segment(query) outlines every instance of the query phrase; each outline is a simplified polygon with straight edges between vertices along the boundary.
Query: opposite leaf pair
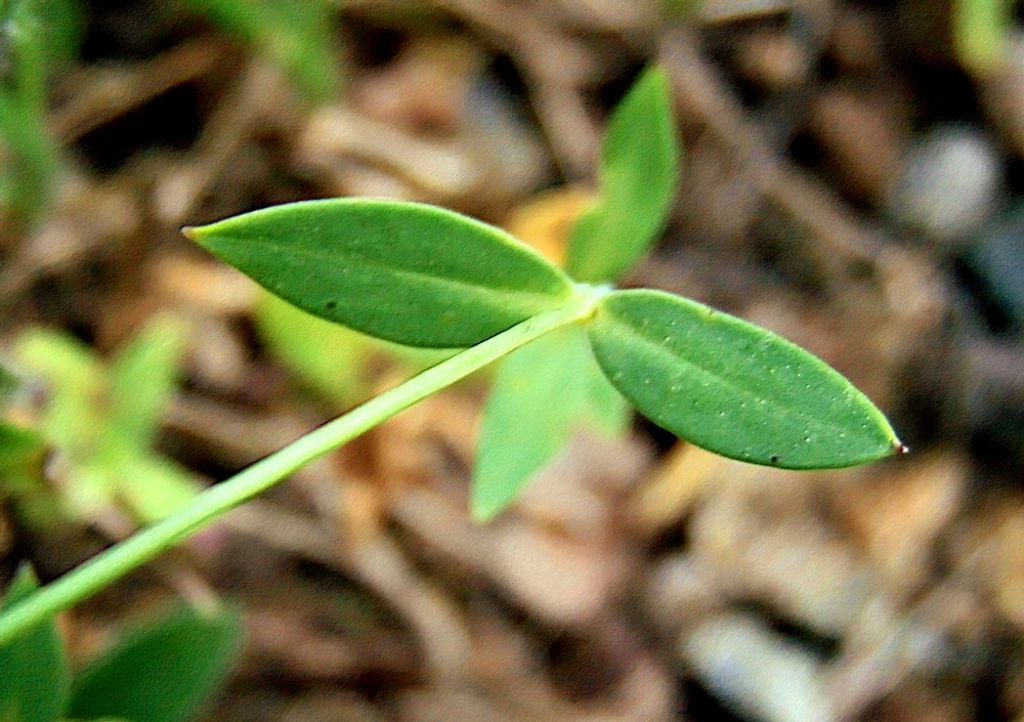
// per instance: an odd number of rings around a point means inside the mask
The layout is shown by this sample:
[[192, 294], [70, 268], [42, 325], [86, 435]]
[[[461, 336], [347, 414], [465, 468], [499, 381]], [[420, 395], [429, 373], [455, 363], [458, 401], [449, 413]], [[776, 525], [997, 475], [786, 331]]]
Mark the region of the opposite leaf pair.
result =
[[[473, 346], [527, 319], [560, 309], [573, 309], [550, 334], [579, 332], [582, 326], [604, 375], [619, 392], [659, 425], [712, 451], [744, 461], [787, 468], [824, 468], [852, 465], [889, 455], [902, 448], [888, 423], [868, 399], [822, 361], [772, 333], [698, 303], [655, 290], [610, 291], [572, 282], [564, 273], [500, 230], [440, 208], [396, 201], [341, 199], [299, 203], [265, 209], [185, 232], [197, 242], [287, 300], [312, 313], [387, 340], [418, 346]], [[561, 404], [561, 388], [551, 390], [550, 404]], [[459, 353], [445, 363], [459, 365]]]
[[[484, 412], [477, 449], [470, 505], [474, 518], [488, 520], [513, 501], [526, 483], [563, 448], [573, 433], [582, 427], [606, 436], [618, 436], [628, 428], [629, 414], [627, 402], [610, 386], [593, 359], [583, 334], [564, 332], [539, 341], [510, 355], [501, 365]], [[641, 259], [664, 230], [678, 186], [679, 151], [667, 79], [662, 69], [654, 68], [644, 72], [612, 114], [601, 150], [600, 194], [597, 202], [577, 221], [572, 230], [564, 267], [577, 280], [595, 284], [615, 285]]]
[[565, 268], [580, 284], [498, 229], [438, 208], [390, 201], [342, 200], [302, 203], [259, 211], [187, 232], [191, 237], [283, 298], [315, 315], [397, 343], [432, 347], [471, 346], [519, 322], [589, 294], [592, 300], [592, 317], [581, 319], [588, 332], [572, 327], [557, 330], [510, 354], [498, 371], [481, 426], [471, 494], [471, 510], [476, 519], [488, 519], [512, 502], [525, 483], [558, 452], [581, 425], [610, 436], [624, 431], [629, 412], [619, 392], [659, 425], [701, 446], [736, 459], [791, 468], [846, 466], [891, 453], [899, 444], [882, 415], [843, 378], [812, 356], [766, 331], [697, 304], [658, 292], [606, 292], [644, 255], [665, 227], [677, 189], [679, 155], [667, 79], [659, 68], [646, 70], [613, 113], [602, 147], [600, 196], [572, 229]]

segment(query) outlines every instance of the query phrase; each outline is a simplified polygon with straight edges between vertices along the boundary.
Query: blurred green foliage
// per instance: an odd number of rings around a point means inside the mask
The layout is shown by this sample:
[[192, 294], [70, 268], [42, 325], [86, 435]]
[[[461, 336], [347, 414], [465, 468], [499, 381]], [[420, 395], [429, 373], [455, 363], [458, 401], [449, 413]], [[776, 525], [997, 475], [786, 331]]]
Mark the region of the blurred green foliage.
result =
[[286, 71], [307, 98], [314, 103], [327, 101], [336, 93], [340, 84], [340, 60], [336, 49], [337, 41], [334, 21], [336, 13], [333, 3], [323, 0], [306, 0], [299, 2], [291, 0], [185, 0], [188, 7], [205, 15], [229, 34], [233, 35], [263, 54]]
[[14, 394], [18, 387], [18, 380], [14, 374], [4, 367], [0, 365], [0, 405], [4, 404]]
[[[76, 58], [84, 35], [88, 5], [77, 0], [0, 0], [0, 220], [10, 227], [23, 227], [43, 218], [51, 206], [58, 179], [61, 149], [47, 127], [48, 87], [55, 74]], [[282, 67], [308, 100], [315, 103], [328, 101], [337, 93], [341, 78], [341, 62], [335, 29], [336, 8], [326, 0], [295, 2], [288, 0], [182, 0], [188, 10], [203, 14], [225, 32], [237, 38]]]
[[0, 214], [17, 223], [32, 222], [47, 210], [52, 200], [55, 174], [59, 165], [59, 147], [46, 128], [46, 114], [48, 81], [58, 69], [76, 55], [83, 29], [83, 18], [80, 6], [73, 0], [0, 0]]
[[1012, 24], [1014, 5], [1013, 0], [955, 0], [952, 11], [953, 33], [955, 47], [960, 63], [969, 71], [978, 75], [985, 75], [998, 68], [1005, 56], [1007, 38]]
[[669, 20], [685, 20], [693, 18], [701, 9], [705, 5], [707, 0], [662, 0], [661, 4], [663, 15]]
[[[71, 676], [62, 640], [54, 622], [50, 621], [29, 631], [15, 643], [0, 647], [0, 718], [6, 722], [52, 722], [60, 717], [70, 692]], [[34, 571], [25, 566], [20, 572], [0, 605], [0, 612], [20, 601], [39, 586]]]
[[[115, 722], [185, 722], [195, 716], [210, 699], [237, 660], [242, 640], [241, 618], [234, 610], [224, 608], [204, 614], [188, 609], [176, 610], [130, 631], [73, 678], [62, 638], [53, 619], [46, 622], [0, 648], [0, 719], [4, 722], [56, 722], [67, 719]], [[0, 605], [0, 612], [19, 602], [39, 586], [34, 572], [27, 566], [22, 569]]]
[[[184, 348], [186, 331], [180, 320], [160, 315], [148, 323], [108, 364], [104, 364], [91, 350], [65, 334], [39, 329], [25, 332], [16, 344], [15, 355], [25, 372], [43, 380], [48, 396], [36, 429], [16, 431], [43, 441], [56, 452], [59, 483], [55, 499], [29, 456], [32, 449], [29, 439], [4, 447], [13, 457], [4, 476], [0, 477], [0, 494], [13, 498], [23, 514], [27, 511], [24, 505], [32, 501], [33, 519], [40, 524], [56, 515], [89, 522], [110, 509], [124, 509], [141, 524], [164, 517], [180, 508], [198, 492], [198, 485], [188, 472], [157, 454], [153, 448], [160, 419], [175, 388], [174, 380]], [[1, 426], [12, 439], [17, 427]], [[50, 497], [49, 510], [40, 502]]]
[[112, 717], [137, 722], [187, 722], [210, 699], [238, 658], [242, 639], [241, 618], [228, 607], [214, 614], [200, 615], [186, 608], [168, 614], [123, 636], [114, 646], [84, 669], [74, 680], [67, 715], [79, 720], [95, 720]]

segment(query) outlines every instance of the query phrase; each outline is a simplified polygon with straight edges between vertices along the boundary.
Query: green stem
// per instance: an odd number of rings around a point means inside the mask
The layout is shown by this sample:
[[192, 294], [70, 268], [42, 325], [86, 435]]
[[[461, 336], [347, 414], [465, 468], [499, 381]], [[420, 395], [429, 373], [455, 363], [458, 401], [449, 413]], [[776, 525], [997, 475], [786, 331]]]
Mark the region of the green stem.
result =
[[562, 306], [529, 319], [446, 360], [305, 435], [291, 444], [198, 495], [185, 509], [142, 530], [133, 536], [91, 559], [50, 584], [38, 590], [0, 616], [0, 646], [63, 610], [81, 601], [149, 561], [185, 538], [211, 523], [228, 511], [263, 492], [308, 463], [321, 457], [401, 411], [531, 341], [557, 328], [586, 319], [593, 313], [595, 293], [588, 287], [583, 287]]

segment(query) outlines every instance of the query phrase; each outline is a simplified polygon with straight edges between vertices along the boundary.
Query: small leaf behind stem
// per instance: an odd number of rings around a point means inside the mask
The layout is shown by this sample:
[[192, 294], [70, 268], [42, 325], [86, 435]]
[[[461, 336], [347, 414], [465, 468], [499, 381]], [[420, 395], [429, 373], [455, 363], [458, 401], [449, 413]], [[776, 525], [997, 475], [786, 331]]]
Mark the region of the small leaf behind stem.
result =
[[473, 345], [532, 316], [563, 304], [573, 293], [572, 283], [561, 271], [503, 231], [450, 211], [421, 204], [365, 199], [338, 199], [288, 204], [249, 213], [200, 228], [185, 229], [188, 236], [277, 295], [312, 314], [380, 338], [415, 346], [460, 348]]
[[490, 519], [511, 503], [529, 480], [562, 449], [575, 429], [588, 426], [598, 432], [613, 435], [621, 432], [629, 423], [629, 409], [624, 399], [608, 382], [594, 360], [581, 326], [569, 326], [551, 333], [514, 352], [501, 363], [485, 409], [478, 443], [471, 497], [472, 515], [479, 520]]
[[368, 336], [341, 325], [316, 317], [269, 293], [265, 293], [258, 304], [255, 320], [258, 333], [270, 352], [284, 363], [303, 387], [342, 407], [349, 407], [371, 395], [372, 380], [382, 357], [397, 362], [402, 369], [418, 372], [453, 355], [451, 350], [417, 348], [395, 344]]
[[846, 467], [881, 458], [902, 448], [887, 420], [865, 396], [823, 361], [771, 332], [701, 304], [656, 290], [615, 291], [601, 300], [589, 331], [595, 355], [611, 382], [651, 420], [684, 439], [723, 456], [758, 464], [797, 469]]

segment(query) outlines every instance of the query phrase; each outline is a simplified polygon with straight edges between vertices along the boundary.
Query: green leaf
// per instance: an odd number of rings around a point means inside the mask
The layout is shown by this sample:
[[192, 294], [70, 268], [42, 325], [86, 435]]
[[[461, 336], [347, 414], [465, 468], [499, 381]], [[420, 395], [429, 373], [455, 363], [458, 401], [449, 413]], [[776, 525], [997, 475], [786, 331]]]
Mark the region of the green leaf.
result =
[[664, 229], [670, 214], [678, 183], [680, 155], [667, 78], [663, 69], [655, 67], [647, 70], [635, 84], [613, 113], [602, 145], [600, 198], [595, 206], [582, 216], [573, 229], [568, 250], [566, 268], [570, 276], [582, 282], [601, 283], [617, 281], [645, 254]]
[[119, 717], [136, 722], [184, 722], [194, 717], [222, 684], [240, 653], [242, 637], [241, 622], [236, 612], [224, 610], [213, 616], [201, 616], [190, 610], [182, 610], [128, 634], [114, 647], [86, 668], [75, 680], [68, 715], [77, 718]]
[[150, 320], [119, 352], [109, 367], [108, 413], [103, 436], [105, 444], [117, 446], [117, 452], [129, 453], [151, 448], [155, 439], [162, 416], [176, 388], [176, 378], [187, 340], [187, 330], [182, 320], [168, 315], [159, 315]]
[[13, 459], [18, 464], [27, 455], [36, 455], [42, 451], [44, 444], [42, 436], [33, 429], [26, 428], [4, 421], [0, 419], [0, 473], [6, 468], [6, 464]]
[[[41, 84], [45, 79], [45, 75], [51, 73], [64, 63], [71, 61], [76, 55], [85, 31], [85, 18], [82, 6], [74, 0], [8, 0], [0, 5], [0, 20], [5, 25], [2, 31], [13, 54], [9, 56], [14, 77], [20, 79], [23, 85], [27, 82]], [[26, 69], [22, 56], [26, 53], [39, 61], [39, 68]], [[26, 73], [37, 74], [42, 77], [26, 78]]]
[[699, 12], [705, 0], [662, 0], [661, 5], [663, 15], [666, 20], [671, 21], [680, 21], [693, 20], [698, 17]]
[[53, 186], [58, 166], [58, 147], [46, 131], [45, 116], [41, 109], [31, 107], [28, 103], [13, 97], [8, 92], [0, 91], [0, 214], [6, 214], [18, 222], [29, 222], [38, 219], [52, 204]]
[[607, 382], [594, 360], [581, 327], [570, 326], [548, 334], [509, 355], [500, 365], [484, 413], [479, 435], [471, 497], [471, 512], [479, 520], [490, 519], [510, 504], [529, 480], [563, 448], [575, 429], [588, 425], [602, 433], [619, 433], [628, 421], [628, 408], [620, 395]]
[[501, 230], [450, 211], [426, 205], [383, 200], [339, 199], [287, 204], [238, 216], [202, 228], [186, 229], [187, 235], [279, 296], [317, 316], [384, 339], [415, 346], [442, 347], [469, 347], [534, 315], [558, 306], [570, 297], [574, 287], [562, 272]]
[[55, 494], [43, 478], [43, 466], [47, 448], [43, 437], [35, 430], [0, 421], [0, 503], [10, 499], [19, 520], [27, 526], [38, 531], [46, 528], [61, 518], [61, 510]]
[[66, 477], [59, 490], [62, 511], [65, 519], [73, 518], [85, 523], [93, 522], [115, 508], [120, 481], [115, 467], [94, 457], [86, 458], [71, 457], [67, 461]]
[[[43, 377], [49, 385], [49, 397], [40, 430], [64, 457], [67, 483], [61, 485], [59, 498], [65, 515], [91, 521], [121, 501], [141, 522], [153, 522], [181, 509], [199, 492], [199, 485], [185, 471], [155, 455], [152, 449], [162, 413], [175, 389], [175, 375], [186, 342], [186, 328], [181, 320], [170, 316], [156, 316], [122, 348], [107, 370], [90, 350], [66, 336], [43, 331], [28, 332], [19, 340], [18, 355], [25, 367]], [[18, 501], [29, 501], [23, 493]]]
[[632, 418], [632, 406], [609, 381], [598, 364], [588, 343], [583, 330], [579, 328], [578, 343], [581, 348], [577, 353], [579, 358], [578, 373], [578, 381], [582, 387], [582, 401], [579, 413], [581, 426], [590, 428], [598, 433], [608, 437], [620, 436], [628, 431]]
[[840, 374], [815, 357], [773, 333], [703, 305], [662, 292], [639, 290], [614, 292], [602, 298], [589, 330], [595, 355], [611, 382], [650, 419], [682, 438], [721, 455], [745, 461], [786, 468], [826, 468], [852, 466], [892, 454], [902, 448], [888, 422], [872, 403]]
[[[50, 620], [36, 627], [0, 648], [0, 720], [7, 722], [52, 722], [58, 719], [63, 711], [70, 687], [70, 676], [63, 644], [54, 622]], [[26, 597], [40, 585], [32, 569], [25, 565], [19, 573], [0, 607], [1, 612]]]

